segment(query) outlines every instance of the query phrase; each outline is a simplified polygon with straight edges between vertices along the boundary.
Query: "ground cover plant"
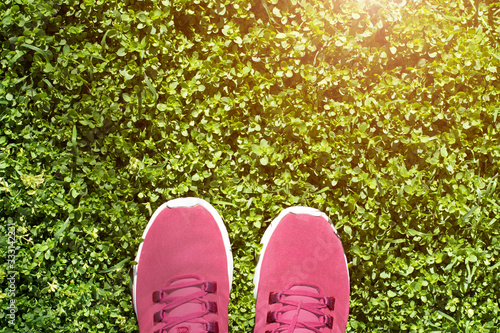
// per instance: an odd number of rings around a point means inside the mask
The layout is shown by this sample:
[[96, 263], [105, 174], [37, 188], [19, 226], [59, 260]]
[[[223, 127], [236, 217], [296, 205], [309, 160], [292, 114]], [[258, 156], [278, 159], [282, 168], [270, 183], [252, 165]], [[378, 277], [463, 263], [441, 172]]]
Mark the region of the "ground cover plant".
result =
[[498, 332], [500, 283], [500, 190], [498, 184], [500, 167], [499, 76], [500, 6], [491, 0], [415, 1], [411, 2], [330, 0], [142, 0], [7, 0], [0, 2], [0, 152], [1, 332], [138, 332], [130, 292], [131, 267], [144, 228], [153, 211], [168, 199], [193, 195], [209, 201], [219, 211], [229, 230], [236, 265], [230, 307], [230, 332], [252, 332], [254, 306], [252, 278], [263, 230], [281, 209], [297, 204], [320, 208], [331, 217], [344, 243], [351, 276], [351, 311], [347, 332]]

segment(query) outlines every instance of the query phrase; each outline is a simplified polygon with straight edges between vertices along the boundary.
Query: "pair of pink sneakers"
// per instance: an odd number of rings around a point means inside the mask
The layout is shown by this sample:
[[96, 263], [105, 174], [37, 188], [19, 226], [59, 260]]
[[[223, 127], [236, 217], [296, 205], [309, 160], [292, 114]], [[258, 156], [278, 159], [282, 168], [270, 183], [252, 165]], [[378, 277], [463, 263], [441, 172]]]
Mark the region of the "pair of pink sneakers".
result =
[[[133, 279], [133, 299], [141, 333], [224, 333], [228, 332], [228, 307], [233, 270], [233, 261], [228, 233], [219, 214], [208, 202], [197, 198], [181, 198], [166, 202], [154, 213], [143, 234], [144, 241], [138, 249]], [[283, 211], [271, 222], [262, 239], [263, 248], [255, 272], [256, 319], [254, 333], [288, 332], [303, 333], [345, 332], [349, 309], [349, 275], [342, 244], [329, 218], [318, 210], [306, 207], [291, 207]]]

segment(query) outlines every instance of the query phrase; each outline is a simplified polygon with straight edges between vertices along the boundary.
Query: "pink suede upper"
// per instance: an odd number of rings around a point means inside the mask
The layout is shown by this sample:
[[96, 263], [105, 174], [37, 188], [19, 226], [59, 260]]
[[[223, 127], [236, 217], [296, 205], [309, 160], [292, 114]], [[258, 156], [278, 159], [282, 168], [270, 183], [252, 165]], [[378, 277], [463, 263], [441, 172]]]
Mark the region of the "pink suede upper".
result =
[[[164, 208], [157, 217], [147, 233], [138, 261], [136, 287], [136, 302], [140, 333], [151, 333], [163, 327], [163, 323], [155, 324], [153, 320], [153, 315], [165, 306], [161, 303], [154, 303], [152, 297], [153, 293], [165, 287], [167, 282], [174, 277], [189, 274], [195, 274], [201, 277], [206, 281], [216, 281], [218, 290], [205, 296], [205, 300], [217, 303], [218, 313], [205, 316], [208, 321], [217, 321], [220, 333], [228, 331], [228, 316], [227, 311], [229, 299], [229, 292], [228, 261], [221, 233], [212, 215], [201, 204], [193, 207]], [[194, 324], [180, 326], [171, 332], [181, 331], [188, 333], [195, 333], [200, 325]], [[196, 287], [179, 292], [184, 293], [196, 291]], [[193, 310], [201, 309], [195, 306]], [[190, 306], [184, 306], [187, 310]]]
[[[257, 297], [255, 333], [262, 333], [275, 329], [279, 324], [267, 324], [267, 312], [278, 310], [282, 304], [269, 304], [269, 292], [280, 292], [294, 284], [318, 285], [322, 290], [325, 297], [335, 297], [334, 311], [325, 310], [325, 314], [333, 316], [333, 329], [322, 328], [320, 332], [344, 332], [348, 318], [349, 306], [349, 279], [346, 261], [341, 242], [328, 221], [324, 218], [305, 214], [288, 214], [278, 224], [271, 237], [263, 254]], [[299, 317], [303, 318], [314, 319], [314, 317], [302, 310]], [[311, 332], [304, 329], [296, 329], [295, 332]], [[310, 302], [308, 298], [303, 298], [305, 302]]]

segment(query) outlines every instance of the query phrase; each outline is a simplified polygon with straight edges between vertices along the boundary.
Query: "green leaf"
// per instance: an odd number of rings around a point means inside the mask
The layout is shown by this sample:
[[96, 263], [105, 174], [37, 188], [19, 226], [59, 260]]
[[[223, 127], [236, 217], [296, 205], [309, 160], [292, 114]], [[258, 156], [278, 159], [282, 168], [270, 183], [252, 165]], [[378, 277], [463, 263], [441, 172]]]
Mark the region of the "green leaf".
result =
[[440, 153], [442, 157], [446, 158], [448, 156], [448, 152], [446, 146], [442, 146], [440, 149]]
[[122, 69], [124, 70], [120, 70], [119, 73], [124, 77], [125, 81], [128, 81], [132, 79], [133, 77], [134, 79], [135, 74], [130, 74], [128, 70], [126, 69]]
[[126, 55], [127, 54], [126, 49], [122, 47], [123, 48], [121, 48], [115, 53], [120, 57], [122, 57]]
[[64, 200], [58, 197], [55, 197], [54, 200], [55, 203], [60, 206], [64, 206], [65, 204]]
[[122, 260], [115, 265], [106, 269], [102, 270], [99, 271], [100, 274], [104, 274], [116, 271], [124, 267], [126, 263], [130, 261], [130, 259], [128, 258]]

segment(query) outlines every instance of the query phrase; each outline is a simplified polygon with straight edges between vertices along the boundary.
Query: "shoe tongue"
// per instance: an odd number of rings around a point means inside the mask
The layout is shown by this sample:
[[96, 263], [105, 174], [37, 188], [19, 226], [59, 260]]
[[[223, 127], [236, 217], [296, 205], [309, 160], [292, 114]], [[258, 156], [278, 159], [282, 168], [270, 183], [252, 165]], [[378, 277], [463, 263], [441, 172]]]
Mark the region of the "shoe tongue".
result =
[[[169, 314], [170, 317], [180, 317], [191, 314], [195, 312], [200, 312], [204, 310], [203, 304], [195, 301], [192, 301], [181, 305], [171, 310]], [[183, 323], [175, 326], [170, 329], [168, 333], [191, 333], [206, 332], [205, 324], [188, 322], [189, 323]], [[175, 297], [180, 297], [189, 295], [200, 291], [201, 287], [199, 286], [195, 286], [191, 287], [181, 288], [171, 292], [168, 296]], [[184, 279], [177, 280], [169, 285], [174, 286], [179, 283], [192, 282], [199, 281], [195, 278], [186, 278]]]
[[[317, 315], [309, 311], [302, 308], [299, 311], [297, 307], [297, 309], [289, 311], [283, 313], [283, 319], [288, 320], [293, 320], [294, 316], [297, 315], [297, 310], [298, 310], [297, 322], [317, 322], [320, 320]], [[286, 300], [297, 302], [302, 302], [302, 304], [309, 303], [321, 303], [317, 298], [306, 296], [288, 295], [290, 296], [286, 296]], [[305, 291], [315, 293], [319, 295], [319, 290], [315, 287], [304, 285], [295, 285], [288, 290], [295, 291]], [[311, 331], [307, 329], [303, 328], [295, 328], [294, 333], [310, 333]]]

